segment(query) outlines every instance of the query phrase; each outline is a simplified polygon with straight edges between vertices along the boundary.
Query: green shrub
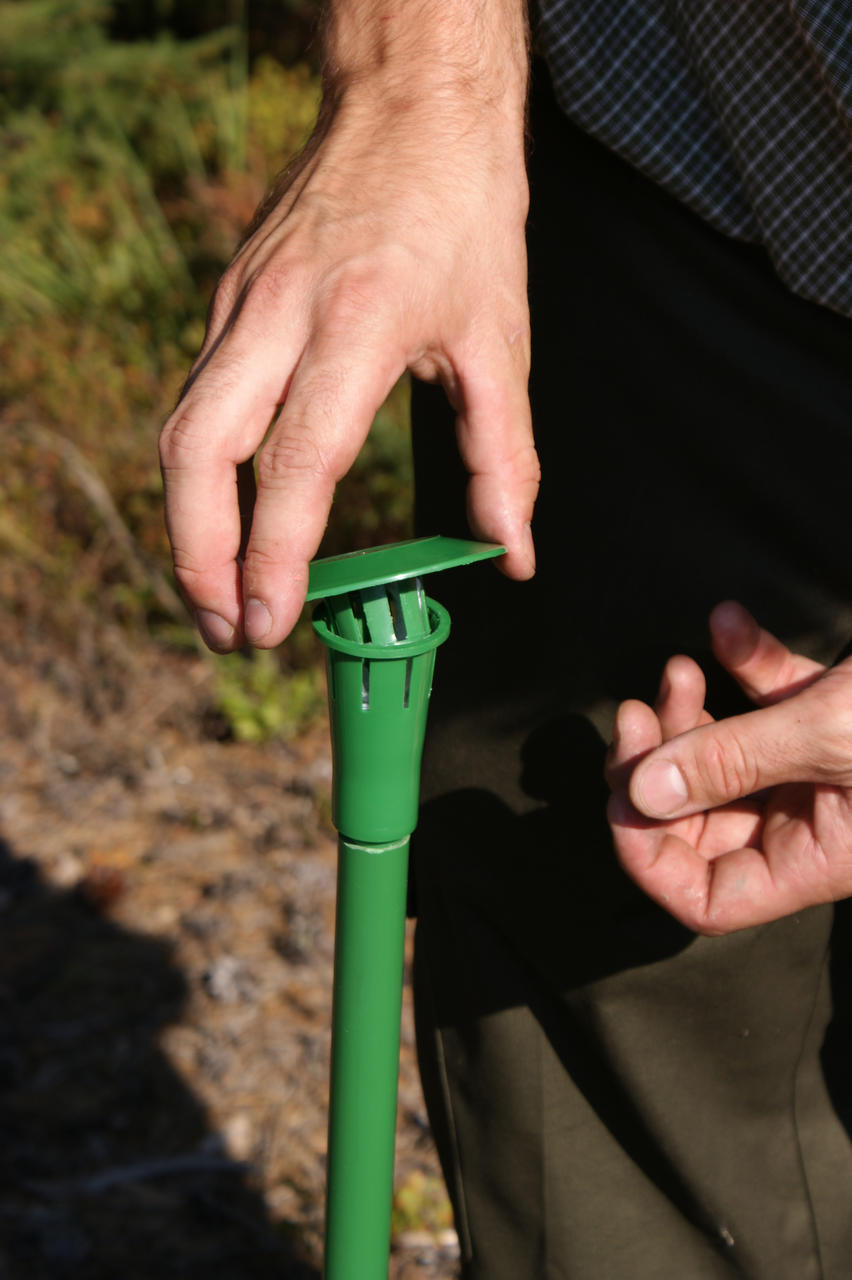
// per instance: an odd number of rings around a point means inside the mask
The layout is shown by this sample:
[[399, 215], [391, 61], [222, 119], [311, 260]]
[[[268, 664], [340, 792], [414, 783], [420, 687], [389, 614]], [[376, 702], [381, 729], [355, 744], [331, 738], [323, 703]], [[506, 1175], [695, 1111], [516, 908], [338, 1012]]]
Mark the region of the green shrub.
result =
[[318, 721], [324, 713], [326, 702], [324, 675], [317, 665], [300, 671], [283, 668], [275, 654], [269, 651], [256, 651], [248, 655], [237, 653], [225, 656], [217, 660], [214, 692], [218, 709], [234, 737], [239, 741], [262, 742], [274, 738], [289, 738]]
[[392, 1232], [394, 1236], [407, 1231], [426, 1231], [437, 1233], [452, 1227], [452, 1211], [443, 1180], [420, 1170], [414, 1170], [396, 1190], [393, 1198], [392, 1221]]
[[[139, 643], [187, 644], [191, 632], [172, 588], [155, 441], [203, 337], [208, 299], [269, 181], [308, 138], [320, 100], [317, 74], [304, 64], [286, 67], [262, 55], [248, 72], [246, 30], [227, 26], [188, 40], [164, 33], [132, 41], [113, 37], [111, 8], [98, 0], [0, 0], [0, 145], [5, 159], [0, 184], [0, 425], [5, 439], [0, 505], [0, 608], [26, 628], [68, 643], [82, 628], [118, 625]], [[407, 434], [407, 388], [401, 385], [378, 417], [367, 448], [342, 491], [329, 534], [330, 551], [405, 535], [411, 489]], [[238, 684], [253, 707], [257, 682], [274, 678], [266, 657], [249, 677], [233, 663], [221, 680], [231, 720], [267, 733], [266, 711], [234, 709]], [[301, 629], [284, 659], [289, 665], [316, 661], [316, 648]], [[308, 685], [289, 701], [309, 704]]]

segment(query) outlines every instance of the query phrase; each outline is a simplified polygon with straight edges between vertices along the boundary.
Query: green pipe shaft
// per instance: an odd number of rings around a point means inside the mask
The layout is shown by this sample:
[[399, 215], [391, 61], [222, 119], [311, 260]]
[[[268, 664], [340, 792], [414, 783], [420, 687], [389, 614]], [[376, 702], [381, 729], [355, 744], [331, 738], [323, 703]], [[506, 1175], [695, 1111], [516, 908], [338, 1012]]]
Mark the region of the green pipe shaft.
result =
[[359, 844], [340, 836], [339, 847], [326, 1219], [325, 1280], [387, 1280], [388, 1271], [398, 1075], [409, 837], [389, 844]]

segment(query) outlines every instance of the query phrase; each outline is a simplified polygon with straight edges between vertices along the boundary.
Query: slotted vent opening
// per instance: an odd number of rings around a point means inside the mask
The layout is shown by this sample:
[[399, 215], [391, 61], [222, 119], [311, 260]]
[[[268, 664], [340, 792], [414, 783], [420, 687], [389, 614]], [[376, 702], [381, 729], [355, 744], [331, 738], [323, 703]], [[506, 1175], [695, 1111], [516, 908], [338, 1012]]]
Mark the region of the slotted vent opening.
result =
[[352, 593], [349, 597], [351, 604], [353, 615], [360, 634], [360, 639], [367, 642], [371, 639], [369, 626], [365, 614], [363, 606], [363, 602], [359, 593]]
[[407, 639], [407, 632], [398, 583], [390, 583], [387, 588], [387, 594], [394, 635], [396, 640], [401, 641]]

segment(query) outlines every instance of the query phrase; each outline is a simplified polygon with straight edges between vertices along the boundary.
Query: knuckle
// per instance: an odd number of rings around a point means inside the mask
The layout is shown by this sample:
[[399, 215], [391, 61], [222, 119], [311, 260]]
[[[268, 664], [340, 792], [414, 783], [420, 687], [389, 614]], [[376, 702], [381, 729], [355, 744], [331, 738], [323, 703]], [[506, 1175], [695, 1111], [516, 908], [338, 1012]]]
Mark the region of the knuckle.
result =
[[242, 260], [230, 267], [222, 279], [211, 302], [211, 309], [208, 319], [208, 328], [222, 330], [231, 325], [244, 326], [262, 332], [268, 331], [270, 324], [278, 323], [286, 307], [292, 309], [295, 300], [301, 297], [308, 289], [307, 269], [303, 261], [291, 252], [279, 251], [276, 255], [254, 263]]
[[370, 282], [364, 276], [357, 279], [338, 280], [328, 287], [317, 309], [317, 317], [322, 327], [331, 332], [343, 330], [349, 333], [355, 328], [361, 330], [364, 323], [375, 320], [375, 299]]
[[301, 277], [301, 273], [294, 263], [288, 259], [278, 258], [265, 264], [252, 274], [244, 290], [244, 296], [241, 311], [249, 317], [257, 316], [266, 317], [270, 311], [278, 310], [285, 295], [293, 292]]
[[271, 437], [265, 445], [258, 459], [258, 484], [268, 488], [278, 488], [289, 479], [296, 477], [326, 481], [332, 476], [329, 461], [313, 435], [306, 430]]
[[539, 456], [534, 444], [530, 442], [495, 457], [487, 456], [480, 456], [477, 470], [488, 471], [499, 468], [513, 492], [523, 490], [537, 494], [541, 481], [541, 468]]
[[179, 588], [185, 598], [191, 601], [196, 597], [202, 584], [203, 570], [197, 559], [187, 549], [173, 549], [174, 574]]
[[266, 578], [268, 571], [273, 570], [280, 566], [284, 550], [284, 540], [268, 536], [260, 536], [254, 535], [250, 543], [245, 558], [244, 572], [246, 583], [255, 586]]
[[807, 717], [810, 722], [819, 727], [820, 751], [816, 761], [827, 781], [835, 781], [840, 777], [847, 778], [850, 772], [848, 743], [852, 737], [852, 685], [845, 674], [837, 668], [831, 670], [807, 692], [808, 707]]
[[181, 410], [172, 416], [162, 429], [159, 440], [159, 454], [161, 466], [165, 471], [179, 469], [191, 463], [198, 455], [203, 446], [204, 438], [198, 421], [188, 410]]
[[519, 317], [507, 326], [506, 343], [510, 359], [517, 365], [522, 373], [529, 375], [531, 364], [532, 343], [530, 322], [528, 312], [523, 317]]
[[535, 445], [531, 443], [518, 452], [514, 460], [515, 470], [520, 479], [527, 483], [533, 484], [537, 489], [540, 485], [542, 472], [539, 456]]
[[275, 251], [248, 264], [243, 271], [243, 281], [241, 313], [251, 317], [259, 317], [269, 323], [269, 314], [279, 314], [285, 302], [290, 307], [309, 296], [316, 287], [317, 273], [317, 247], [301, 238], [281, 244]]
[[366, 322], [373, 326], [382, 311], [382, 303], [393, 294], [398, 297], [400, 283], [408, 275], [408, 253], [399, 246], [382, 246], [358, 257], [350, 258], [326, 273], [317, 304], [318, 317], [327, 328], [344, 327], [349, 331], [355, 324], [362, 328]]
[[177, 581], [182, 590], [191, 593], [192, 587], [197, 584], [200, 576], [198, 568], [186, 563], [179, 563], [175, 555], [174, 571]]
[[727, 800], [751, 794], [760, 788], [758, 765], [735, 734], [718, 729], [711, 736], [703, 753], [697, 758], [698, 774], [709, 792]]

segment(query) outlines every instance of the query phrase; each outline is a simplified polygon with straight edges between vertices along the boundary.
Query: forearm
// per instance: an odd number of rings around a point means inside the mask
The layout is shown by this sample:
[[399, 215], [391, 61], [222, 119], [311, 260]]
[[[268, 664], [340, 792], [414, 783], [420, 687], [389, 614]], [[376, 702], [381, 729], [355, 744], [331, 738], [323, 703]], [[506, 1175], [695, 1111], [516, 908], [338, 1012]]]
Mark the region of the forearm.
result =
[[418, 170], [431, 187], [442, 169], [448, 173], [464, 164], [469, 173], [500, 182], [506, 209], [514, 204], [518, 219], [525, 221], [528, 204], [526, 179], [525, 132], [529, 61], [527, 0], [348, 0], [327, 0], [321, 30], [323, 62], [323, 98], [317, 126], [305, 150], [280, 174], [257, 211], [246, 234], [247, 241], [275, 208], [288, 208], [314, 173], [316, 155], [329, 144], [332, 132], [338, 194], [346, 200], [351, 184], [380, 169], [387, 184], [406, 176], [414, 182]]
[[354, 88], [382, 95], [383, 106], [389, 100], [403, 112], [439, 95], [446, 102], [457, 100], [469, 108], [494, 107], [506, 111], [509, 118], [523, 118], [528, 72], [527, 0], [378, 0], [332, 0], [327, 6], [323, 32], [325, 94], [336, 100]]

